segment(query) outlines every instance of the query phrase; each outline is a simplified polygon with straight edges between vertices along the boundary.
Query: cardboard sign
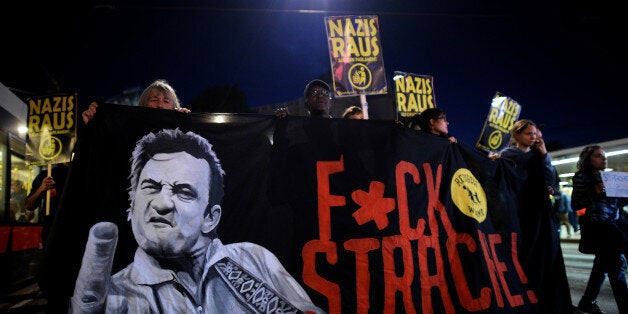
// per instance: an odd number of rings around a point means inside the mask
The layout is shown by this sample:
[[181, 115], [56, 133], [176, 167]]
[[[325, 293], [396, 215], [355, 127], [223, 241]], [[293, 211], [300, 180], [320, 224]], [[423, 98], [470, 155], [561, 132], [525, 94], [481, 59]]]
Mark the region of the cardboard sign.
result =
[[344, 97], [361, 95], [386, 94], [387, 88], [379, 29], [378, 17], [374, 15], [366, 16], [343, 16], [325, 17], [325, 21], [333, 82], [333, 89], [335, 97]]
[[601, 172], [601, 176], [606, 190], [606, 195], [610, 197], [628, 197], [628, 172]]
[[497, 92], [492, 101], [483, 130], [477, 143], [476, 147], [487, 152], [498, 152], [508, 146], [511, 136], [510, 132], [514, 124], [518, 120], [521, 110], [521, 105], [511, 98]]
[[397, 119], [406, 125], [411, 118], [429, 108], [436, 108], [436, 103], [433, 83], [434, 77], [427, 75], [420, 75], [396, 71], [395, 70], [393, 79], [395, 86], [395, 92]]
[[70, 161], [73, 147], [76, 140], [76, 130], [77, 114], [76, 116], [77, 95], [54, 95], [50, 96], [45, 96], [28, 99], [28, 130], [26, 142], [26, 161], [31, 165], [41, 165], [62, 163]]

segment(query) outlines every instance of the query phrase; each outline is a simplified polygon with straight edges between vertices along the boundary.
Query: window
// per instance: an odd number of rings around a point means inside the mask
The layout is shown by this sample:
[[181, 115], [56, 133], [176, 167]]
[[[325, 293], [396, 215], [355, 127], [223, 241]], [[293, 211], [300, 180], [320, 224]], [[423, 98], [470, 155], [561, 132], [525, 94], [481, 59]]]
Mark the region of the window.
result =
[[42, 217], [39, 217], [38, 211], [25, 211], [25, 204], [26, 197], [30, 192], [33, 187], [31, 185], [33, 180], [40, 171], [40, 167], [27, 165], [25, 158], [25, 141], [10, 134], [0, 130], [0, 218], [0, 224], [35, 224], [41, 222]]

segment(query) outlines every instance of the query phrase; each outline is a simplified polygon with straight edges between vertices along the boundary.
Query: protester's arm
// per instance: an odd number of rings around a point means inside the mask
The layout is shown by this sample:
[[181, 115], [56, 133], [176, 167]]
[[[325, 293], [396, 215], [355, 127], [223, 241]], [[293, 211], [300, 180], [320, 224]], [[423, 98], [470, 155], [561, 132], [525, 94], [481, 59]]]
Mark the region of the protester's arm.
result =
[[549, 159], [549, 155], [548, 153], [547, 158], [548, 161], [546, 165], [545, 163], [544, 175], [548, 186], [548, 190], [550, 194], [554, 195], [558, 193], [560, 189], [560, 180], [557, 172], [551, 163], [551, 159]]
[[25, 209], [30, 211], [34, 208], [37, 203], [41, 198], [45, 192], [55, 187], [55, 180], [51, 177], [47, 177], [42, 180], [42, 182], [37, 189], [26, 198], [25, 203]]
[[573, 184], [573, 188], [571, 198], [571, 206], [572, 210], [577, 211], [590, 205], [592, 201], [592, 195], [590, 189], [591, 184], [590, 180], [587, 176], [582, 173], [577, 173], [572, 179]]
[[102, 222], [94, 225], [90, 230], [80, 270], [76, 282], [74, 293], [70, 301], [70, 313], [104, 313], [106, 300], [111, 278], [111, 272], [114, 254], [118, 238], [118, 230], [115, 224], [108, 222]]
[[533, 148], [537, 150], [540, 154], [544, 156], [548, 154], [547, 147], [546, 149], [545, 143], [543, 138], [541, 137], [540, 139], [539, 137], [533, 146]]
[[89, 106], [85, 111], [83, 111], [81, 115], [84, 123], [87, 124], [93, 117], [96, 113], [96, 108], [97, 110], [98, 105], [96, 102], [92, 102]]
[[189, 109], [181, 107], [182, 108], [175, 108], [173, 109], [179, 112], [186, 113], [190, 113], [191, 111]]

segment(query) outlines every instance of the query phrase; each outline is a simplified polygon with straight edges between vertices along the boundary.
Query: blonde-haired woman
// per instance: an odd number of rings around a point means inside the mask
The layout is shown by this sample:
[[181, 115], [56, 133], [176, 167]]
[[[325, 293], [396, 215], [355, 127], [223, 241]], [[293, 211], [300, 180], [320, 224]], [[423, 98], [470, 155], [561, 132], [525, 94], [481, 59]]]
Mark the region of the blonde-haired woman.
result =
[[513, 127], [511, 141], [511, 146], [501, 151], [500, 158], [502, 163], [514, 163], [514, 181], [518, 192], [517, 207], [520, 230], [518, 249], [518, 257], [528, 276], [529, 282], [539, 298], [538, 313], [573, 313], [573, 308], [560, 242], [559, 226], [558, 219], [553, 210], [549, 194], [558, 191], [557, 177], [543, 140], [535, 123], [530, 120], [518, 120]]
[[500, 157], [513, 160], [517, 166], [522, 168], [527, 171], [529, 162], [532, 157], [537, 156], [541, 159], [549, 194], [554, 194], [558, 192], [558, 183], [556, 179], [556, 174], [542, 136], [536, 124], [532, 120], [523, 119], [515, 122], [511, 134], [510, 146], [500, 152]]
[[[190, 113], [189, 109], [181, 107], [180, 102], [173, 87], [165, 80], [161, 79], [157, 79], [148, 86], [141, 94], [138, 103], [138, 107], [143, 107], [175, 110], [181, 112]], [[92, 119], [96, 112], [98, 106], [98, 102], [92, 102], [86, 110], [82, 112], [82, 118], [84, 123], [87, 124]]]

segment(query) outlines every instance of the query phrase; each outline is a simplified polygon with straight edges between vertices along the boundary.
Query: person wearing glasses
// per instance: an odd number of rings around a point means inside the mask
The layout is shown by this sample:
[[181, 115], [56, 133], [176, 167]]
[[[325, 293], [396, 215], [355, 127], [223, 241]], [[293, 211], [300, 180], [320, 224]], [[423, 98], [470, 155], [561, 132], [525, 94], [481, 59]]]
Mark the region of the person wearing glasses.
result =
[[[304, 89], [304, 103], [309, 114], [309, 116], [313, 117], [332, 118], [330, 111], [332, 103], [331, 90], [329, 85], [326, 82], [316, 79], [309, 82]], [[290, 113], [287, 107], [275, 109], [274, 113], [277, 118], [284, 118]]]
[[449, 135], [448, 128], [449, 123], [446, 118], [445, 112], [439, 108], [428, 108], [419, 114], [414, 116], [412, 120], [412, 124], [417, 125], [420, 129], [422, 131], [439, 136], [440, 137], [446, 138], [452, 143], [457, 143], [457, 139], [454, 137]]
[[331, 118], [330, 110], [332, 103], [331, 90], [329, 85], [325, 82], [321, 80], [316, 79], [309, 82], [306, 86], [304, 90], [304, 102], [310, 116], [314, 117]]

